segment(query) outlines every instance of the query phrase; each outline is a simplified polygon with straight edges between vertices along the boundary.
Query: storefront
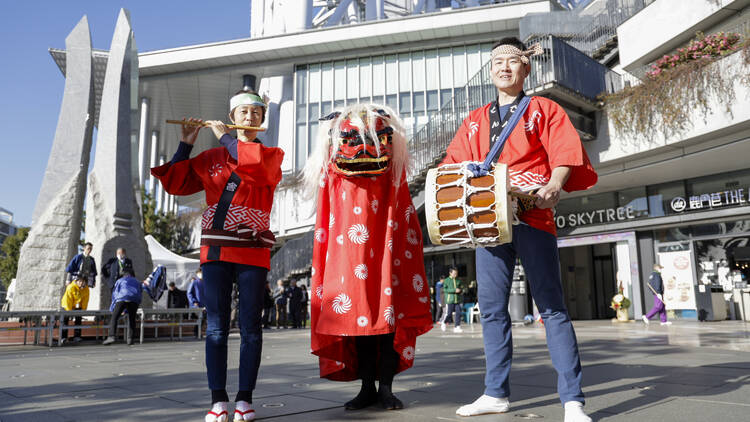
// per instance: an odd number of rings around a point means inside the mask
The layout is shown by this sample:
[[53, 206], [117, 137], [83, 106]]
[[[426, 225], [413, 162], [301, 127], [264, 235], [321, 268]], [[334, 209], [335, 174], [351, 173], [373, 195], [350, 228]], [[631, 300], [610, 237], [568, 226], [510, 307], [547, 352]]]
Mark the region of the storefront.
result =
[[706, 320], [740, 319], [743, 299], [740, 290], [747, 286], [750, 266], [750, 169], [726, 173], [563, 200], [558, 206], [555, 219], [558, 227], [562, 274], [568, 305], [574, 319], [592, 319], [612, 315], [602, 311], [604, 305], [609, 306], [608, 296], [621, 287], [633, 303], [629, 315], [637, 318], [651, 306], [652, 296], [646, 283], [654, 262], [663, 265], [662, 275], [665, 282], [665, 301], [671, 317]]

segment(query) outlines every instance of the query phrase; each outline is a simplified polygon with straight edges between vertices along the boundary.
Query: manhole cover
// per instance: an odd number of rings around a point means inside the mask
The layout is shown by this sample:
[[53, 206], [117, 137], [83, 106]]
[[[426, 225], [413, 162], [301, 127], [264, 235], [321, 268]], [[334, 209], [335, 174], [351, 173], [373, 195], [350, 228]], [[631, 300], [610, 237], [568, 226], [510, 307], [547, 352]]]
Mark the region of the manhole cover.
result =
[[517, 414], [513, 416], [523, 419], [539, 419], [543, 418], [543, 416], [531, 413], [526, 413], [528, 414]]
[[310, 387], [310, 384], [308, 383], [296, 383], [291, 386], [298, 388], [303, 388]]
[[277, 408], [284, 407], [284, 404], [282, 403], [266, 403], [262, 404], [262, 407], [267, 408]]

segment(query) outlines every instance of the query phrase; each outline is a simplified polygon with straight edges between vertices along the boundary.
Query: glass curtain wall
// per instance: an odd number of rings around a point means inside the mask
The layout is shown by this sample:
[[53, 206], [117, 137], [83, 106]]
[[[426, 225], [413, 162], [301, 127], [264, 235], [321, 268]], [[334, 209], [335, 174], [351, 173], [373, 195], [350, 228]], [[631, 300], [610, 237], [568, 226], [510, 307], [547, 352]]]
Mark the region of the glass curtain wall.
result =
[[489, 59], [492, 43], [483, 43], [435, 49], [419, 50], [404, 53], [373, 56], [300, 65], [295, 68], [295, 96], [296, 112], [295, 151], [294, 156], [295, 170], [301, 170], [315, 143], [319, 118], [338, 108], [357, 102], [372, 102], [387, 105], [398, 113], [403, 120], [409, 138], [428, 122], [428, 115], [453, 102], [466, 101], [468, 94], [466, 85], [469, 78], [476, 74]]

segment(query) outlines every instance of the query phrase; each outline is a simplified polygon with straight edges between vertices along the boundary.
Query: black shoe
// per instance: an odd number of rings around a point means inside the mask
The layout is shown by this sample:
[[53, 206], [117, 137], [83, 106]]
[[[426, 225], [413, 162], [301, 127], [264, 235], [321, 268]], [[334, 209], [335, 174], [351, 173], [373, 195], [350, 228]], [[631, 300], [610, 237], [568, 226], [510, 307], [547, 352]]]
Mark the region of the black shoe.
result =
[[104, 345], [109, 345], [115, 343], [116, 339], [115, 338], [110, 336], [111, 337], [107, 337], [102, 343]]
[[403, 404], [392, 392], [390, 386], [380, 386], [378, 393], [378, 400], [382, 408], [389, 410], [394, 410], [403, 409]]
[[363, 388], [356, 397], [348, 402], [344, 406], [346, 410], [358, 410], [366, 408], [377, 403], [378, 403], [378, 395], [374, 388], [368, 389]]

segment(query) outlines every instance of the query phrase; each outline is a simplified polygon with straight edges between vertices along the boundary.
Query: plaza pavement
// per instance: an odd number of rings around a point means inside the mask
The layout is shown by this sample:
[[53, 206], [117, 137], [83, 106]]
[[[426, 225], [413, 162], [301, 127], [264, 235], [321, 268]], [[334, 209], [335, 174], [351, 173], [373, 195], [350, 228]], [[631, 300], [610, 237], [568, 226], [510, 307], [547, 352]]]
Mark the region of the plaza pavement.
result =
[[[544, 329], [538, 326], [514, 327], [514, 359], [511, 380], [511, 409], [507, 414], [462, 418], [455, 415], [455, 409], [482, 394], [484, 366], [480, 326], [466, 327], [465, 334], [442, 333], [438, 327], [418, 340], [415, 367], [396, 377], [394, 388], [407, 407], [401, 411], [386, 411], [375, 408], [354, 412], [344, 412], [342, 404], [355, 395], [360, 384], [332, 382], [318, 378], [317, 359], [309, 353], [309, 330], [265, 330], [263, 358], [254, 401], [258, 419], [277, 421], [511, 421], [534, 420], [562, 421], [563, 413], [555, 392], [556, 379], [544, 343]], [[586, 409], [598, 421], [750, 421], [750, 326], [741, 322], [702, 323], [677, 322], [672, 327], [603, 321], [580, 321], [575, 324], [582, 352], [584, 391], [587, 397]], [[202, 341], [152, 341], [130, 347], [121, 343], [108, 347], [89, 342], [58, 348], [35, 346], [0, 346], [0, 422], [23, 421], [202, 421], [208, 402]], [[239, 342], [238, 333], [231, 336], [228, 388], [231, 399], [236, 391]]]

